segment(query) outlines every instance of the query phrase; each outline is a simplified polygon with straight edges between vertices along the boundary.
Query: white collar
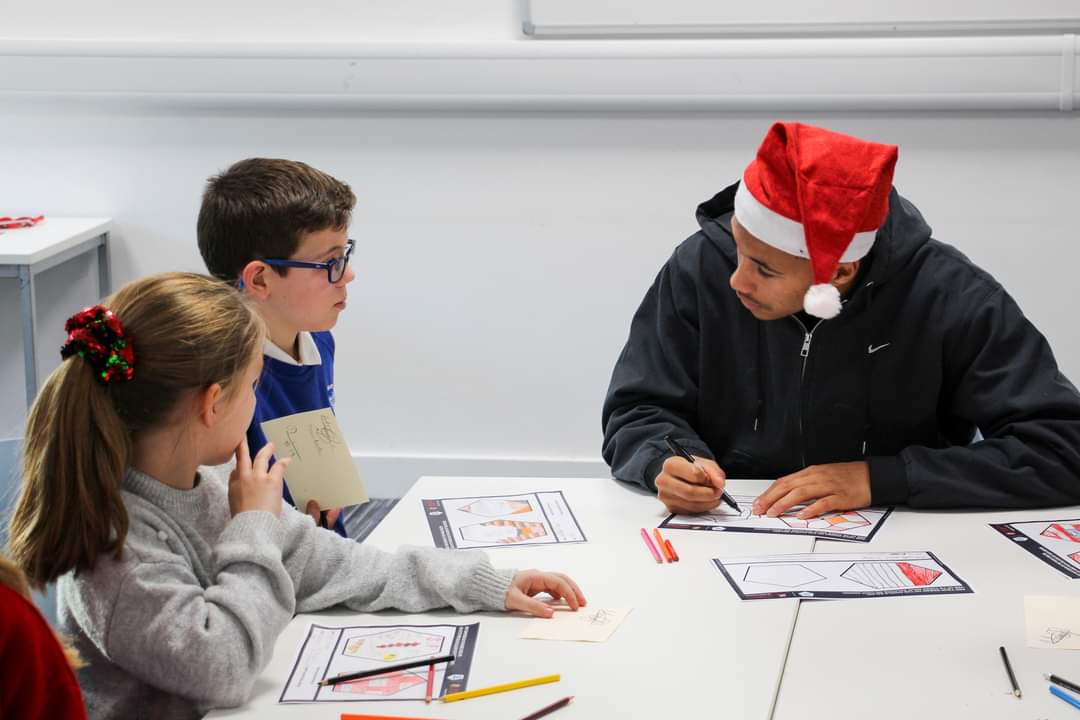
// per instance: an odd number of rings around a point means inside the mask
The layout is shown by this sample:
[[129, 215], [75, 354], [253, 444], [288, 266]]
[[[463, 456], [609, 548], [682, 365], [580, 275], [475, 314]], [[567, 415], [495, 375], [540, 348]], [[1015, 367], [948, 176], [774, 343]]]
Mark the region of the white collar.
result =
[[299, 362], [272, 342], [268, 337], [264, 339], [264, 355], [271, 358], [293, 366], [308, 365], [321, 365], [321, 355], [310, 332], [303, 331], [298, 334]]

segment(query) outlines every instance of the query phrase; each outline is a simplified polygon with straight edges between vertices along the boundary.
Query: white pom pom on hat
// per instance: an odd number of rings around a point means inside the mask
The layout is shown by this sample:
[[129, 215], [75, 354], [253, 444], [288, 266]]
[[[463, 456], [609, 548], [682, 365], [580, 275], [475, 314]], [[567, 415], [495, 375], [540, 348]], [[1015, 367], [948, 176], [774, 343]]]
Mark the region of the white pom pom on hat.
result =
[[804, 309], [808, 314], [825, 319], [830, 319], [838, 315], [842, 308], [840, 295], [838, 290], [833, 284], [814, 284], [809, 288], [804, 297]]
[[760, 240], [787, 253], [810, 259], [814, 280], [804, 299], [804, 309], [811, 315], [827, 319], [837, 316], [841, 309], [839, 292], [831, 283], [839, 263], [859, 260], [871, 250], [876, 233], [888, 214], [888, 202], [898, 151], [896, 146], [875, 143], [800, 123], [777, 122], [769, 129], [753, 161], [746, 168], [735, 198], [735, 216], [741, 226]]

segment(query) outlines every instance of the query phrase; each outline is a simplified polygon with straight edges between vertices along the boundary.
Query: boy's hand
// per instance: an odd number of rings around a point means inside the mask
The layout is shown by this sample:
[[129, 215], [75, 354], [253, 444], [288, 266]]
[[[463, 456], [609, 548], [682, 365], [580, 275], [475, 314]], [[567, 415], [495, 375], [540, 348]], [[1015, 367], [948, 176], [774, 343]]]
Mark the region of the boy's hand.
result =
[[795, 515], [800, 519], [807, 519], [832, 511], [842, 511], [867, 507], [872, 502], [868, 463], [863, 461], [811, 466], [776, 480], [753, 502], [754, 514], [776, 517], [801, 504], [808, 505]]
[[236, 466], [229, 478], [229, 493], [230, 510], [233, 516], [246, 511], [269, 511], [276, 517], [280, 517], [283, 500], [283, 479], [285, 471], [292, 459], [286, 458], [278, 460], [272, 468], [268, 468], [270, 458], [273, 453], [273, 443], [267, 443], [258, 453], [255, 458], [251, 459], [246, 438], [241, 442], [236, 451]]
[[506, 597], [506, 609], [512, 611], [520, 611], [537, 617], [548, 618], [554, 614], [553, 608], [548, 604], [532, 597], [541, 592], [545, 592], [555, 600], [564, 599], [572, 611], [586, 605], [586, 600], [581, 590], [573, 580], [564, 574], [534, 570], [525, 570], [516, 572]]
[[664, 461], [661, 471], [654, 479], [660, 501], [672, 512], [678, 514], [696, 514], [710, 511], [720, 505], [722, 492], [726, 482], [725, 473], [716, 462], [707, 458], [695, 457], [695, 464], [677, 456], [671, 456]]
[[338, 518], [342, 511], [342, 508], [337, 508], [326, 511], [325, 522], [323, 522], [322, 511], [318, 503], [314, 500], [309, 500], [306, 509], [306, 513], [311, 516], [317, 526], [323, 527], [328, 529], [333, 528]]

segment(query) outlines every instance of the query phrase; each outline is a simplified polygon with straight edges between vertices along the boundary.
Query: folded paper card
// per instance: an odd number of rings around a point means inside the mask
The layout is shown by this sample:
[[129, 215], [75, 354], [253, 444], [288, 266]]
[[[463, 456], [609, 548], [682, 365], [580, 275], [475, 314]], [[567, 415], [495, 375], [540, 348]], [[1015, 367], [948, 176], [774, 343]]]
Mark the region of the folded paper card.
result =
[[1025, 596], [1024, 601], [1025, 613], [1026, 643], [1028, 647], [1075, 650], [1080, 649], [1080, 598], [1072, 596]]
[[558, 607], [552, 618], [535, 620], [524, 629], [520, 638], [574, 641], [605, 642], [630, 613], [633, 608], [595, 608], [585, 607], [575, 612]]
[[314, 500], [324, 509], [334, 508], [365, 503], [368, 497], [333, 412], [329, 408], [295, 414], [261, 423], [264, 434], [274, 445], [276, 458], [292, 458], [286, 474], [286, 483], [297, 507], [303, 512], [309, 500]]

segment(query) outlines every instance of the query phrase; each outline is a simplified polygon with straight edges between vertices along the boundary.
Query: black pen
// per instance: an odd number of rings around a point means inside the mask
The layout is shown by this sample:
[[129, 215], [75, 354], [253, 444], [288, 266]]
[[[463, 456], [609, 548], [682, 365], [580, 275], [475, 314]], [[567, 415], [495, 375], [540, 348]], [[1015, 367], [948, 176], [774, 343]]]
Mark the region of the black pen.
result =
[[[665, 435], [664, 439], [671, 451], [675, 454], [691, 463], [696, 465], [695, 459], [670, 435]], [[722, 493], [721, 499], [737, 512], [741, 512], [741, 509], [731, 496], [724, 490]]]
[[1018, 698], [1022, 695], [1012, 668], [1004, 647], [1000, 645], [999, 649], [1001, 657], [1008, 675], [1009, 680], [1012, 686], [1014, 696]]
[[374, 669], [337, 675], [323, 680], [318, 683], [319, 686], [327, 686], [350, 681], [419, 667], [447, 662], [451, 662], [456, 658], [453, 654], [438, 657], [406, 662]]
[[1044, 678], [1050, 682], [1076, 693], [1080, 694], [1080, 686], [1062, 678], [1052, 674], [1048, 675], [1044, 674]]

